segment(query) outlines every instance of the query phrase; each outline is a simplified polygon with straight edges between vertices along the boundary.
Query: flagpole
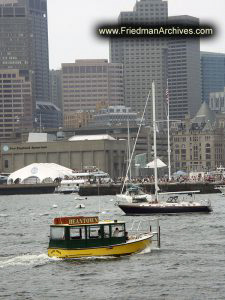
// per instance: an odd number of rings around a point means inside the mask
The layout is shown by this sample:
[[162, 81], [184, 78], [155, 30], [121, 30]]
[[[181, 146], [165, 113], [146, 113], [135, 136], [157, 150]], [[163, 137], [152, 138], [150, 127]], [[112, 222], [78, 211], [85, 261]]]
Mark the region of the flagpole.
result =
[[171, 155], [170, 142], [170, 122], [169, 115], [170, 111], [169, 106], [169, 96], [168, 83], [168, 79], [167, 81], [167, 96], [166, 94], [167, 100], [167, 123], [168, 139], [168, 173], [169, 181], [171, 181], [171, 160], [170, 153]]

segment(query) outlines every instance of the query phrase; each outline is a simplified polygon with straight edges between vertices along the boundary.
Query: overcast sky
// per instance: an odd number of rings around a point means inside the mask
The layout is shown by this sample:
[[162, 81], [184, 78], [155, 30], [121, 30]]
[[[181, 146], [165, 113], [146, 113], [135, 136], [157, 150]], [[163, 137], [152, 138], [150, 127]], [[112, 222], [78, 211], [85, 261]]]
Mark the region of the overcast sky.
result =
[[[109, 48], [107, 39], [101, 39], [96, 36], [94, 30], [97, 24], [104, 22], [110, 23], [116, 21], [118, 16], [121, 11], [132, 11], [136, 0], [48, 0], [48, 16], [49, 38], [49, 47], [50, 69], [60, 69], [61, 63], [72, 62], [76, 59], [95, 58], [109, 58]], [[207, 22], [216, 26], [217, 34], [215, 37], [201, 41], [201, 50], [206, 51], [225, 53], [225, 0], [168, 0], [168, 4], [169, 16], [176, 15], [189, 15], [199, 17], [202, 22]]]

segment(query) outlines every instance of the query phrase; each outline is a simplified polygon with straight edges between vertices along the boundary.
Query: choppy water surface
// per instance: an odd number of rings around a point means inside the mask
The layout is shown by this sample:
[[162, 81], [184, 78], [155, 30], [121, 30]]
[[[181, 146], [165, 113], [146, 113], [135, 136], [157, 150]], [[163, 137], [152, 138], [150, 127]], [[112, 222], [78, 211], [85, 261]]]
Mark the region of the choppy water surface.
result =
[[95, 215], [98, 210], [102, 211], [102, 217], [109, 218], [124, 219], [130, 223], [133, 219], [141, 219], [141, 217], [125, 217], [120, 209], [114, 205], [116, 198], [112, 196], [102, 197], [89, 197], [81, 202], [87, 207], [81, 211], [75, 208], [81, 201], [75, 199], [75, 195], [52, 195], [0, 196], [0, 243], [1, 247], [0, 260], [0, 299], [7, 299], [101, 299], [176, 299], [180, 300], [185, 299], [225, 299], [225, 198], [218, 194], [212, 195], [201, 195], [202, 198], [210, 197], [214, 211], [210, 214], [160, 215], [161, 235], [161, 249], [155, 249], [150, 253], [132, 255], [128, 257], [114, 258], [99, 258], [81, 259], [66, 261], [50, 258], [46, 255], [48, 243], [49, 225], [54, 217], [65, 215]]

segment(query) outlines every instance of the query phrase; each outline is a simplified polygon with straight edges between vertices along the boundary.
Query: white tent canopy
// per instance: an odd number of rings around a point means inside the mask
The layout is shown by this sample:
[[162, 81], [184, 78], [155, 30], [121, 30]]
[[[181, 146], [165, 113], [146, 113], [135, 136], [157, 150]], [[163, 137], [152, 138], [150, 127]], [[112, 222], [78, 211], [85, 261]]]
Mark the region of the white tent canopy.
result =
[[[158, 158], [157, 159], [156, 164], [157, 162], [157, 168], [159, 168], [167, 166], [165, 163]], [[155, 166], [155, 160], [154, 160], [150, 162], [146, 165], [146, 168], [154, 168]]]
[[57, 164], [53, 163], [34, 163], [29, 165], [10, 174], [8, 178], [8, 183], [49, 183], [54, 182], [55, 179], [59, 178], [63, 179], [66, 176], [73, 176], [73, 170]]

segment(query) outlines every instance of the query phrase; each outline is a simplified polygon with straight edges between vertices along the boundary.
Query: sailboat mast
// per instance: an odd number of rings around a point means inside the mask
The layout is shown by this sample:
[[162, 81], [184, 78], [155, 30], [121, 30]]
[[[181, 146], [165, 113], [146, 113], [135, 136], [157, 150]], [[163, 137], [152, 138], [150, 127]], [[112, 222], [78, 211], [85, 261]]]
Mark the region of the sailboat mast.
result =
[[132, 164], [130, 164], [131, 156], [130, 140], [130, 133], [129, 122], [129, 118], [127, 121], [128, 136], [128, 161], [130, 165], [129, 172], [129, 180], [131, 180], [131, 170]]
[[168, 176], [170, 182], [171, 180], [171, 159], [170, 154], [171, 156], [170, 141], [170, 115], [169, 98], [168, 81], [167, 79], [167, 88], [166, 92], [167, 108], [167, 123], [168, 139]]
[[155, 83], [153, 80], [152, 85], [152, 96], [153, 114], [153, 131], [154, 153], [154, 169], [155, 187], [155, 200], [158, 201], [158, 182], [157, 165], [157, 156], [156, 139], [156, 117], [155, 100]]

